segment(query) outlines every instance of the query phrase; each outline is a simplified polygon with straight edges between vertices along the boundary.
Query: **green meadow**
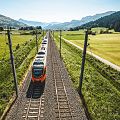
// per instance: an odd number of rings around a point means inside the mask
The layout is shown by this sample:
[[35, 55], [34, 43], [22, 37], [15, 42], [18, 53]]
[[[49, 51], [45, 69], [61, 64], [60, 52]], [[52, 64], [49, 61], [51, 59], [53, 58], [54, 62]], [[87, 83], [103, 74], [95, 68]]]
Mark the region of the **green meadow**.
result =
[[[20, 35], [18, 31], [13, 31], [11, 35], [14, 58], [16, 70], [18, 83], [20, 86], [20, 84], [24, 78], [24, 76], [26, 73], [28, 69], [30, 64], [33, 60], [36, 54], [36, 44], [35, 35]], [[15, 89], [13, 81], [13, 76], [11, 70], [10, 58], [9, 51], [7, 36], [4, 34], [0, 34], [0, 77], [1, 75], [0, 80], [0, 117], [9, 103], [10, 100], [12, 96], [15, 91]], [[40, 45], [42, 39], [42, 35], [39, 35], [38, 38], [38, 45]], [[19, 47], [16, 46], [19, 44]]]
[[[29, 39], [33, 39], [34, 36], [30, 35], [24, 35], [16, 34], [12, 34], [11, 37], [12, 42], [12, 46], [13, 50], [15, 50], [17, 45], [19, 44], [20, 46], [26, 42], [31, 40]], [[7, 57], [9, 55], [9, 51], [8, 40], [7, 35], [3, 34], [0, 34], [0, 60], [3, 56], [4, 58], [6, 54]]]
[[[120, 33], [115, 33], [115, 32], [111, 34], [103, 34], [89, 35], [89, 38], [88, 43], [90, 44], [87, 49], [88, 50], [101, 57], [108, 60], [109, 61], [119, 66], [120, 66]], [[84, 41], [84, 31], [80, 30], [82, 31], [67, 31], [63, 32], [63, 36], [62, 37], [68, 40], [69, 40], [75, 44], [81, 47], [83, 47]], [[100, 29], [101, 28], [97, 29], [99, 28], [93, 28], [93, 31], [97, 31], [97, 33]], [[103, 31], [105, 29], [104, 27]]]
[[[120, 118], [120, 98], [120, 72], [117, 71], [113, 69], [96, 59], [89, 55], [87, 55], [86, 58], [84, 75], [83, 82], [82, 92], [89, 112], [92, 119], [93, 120], [119, 120]], [[73, 85], [78, 91], [80, 72], [80, 70], [82, 58], [82, 51], [71, 45], [62, 40], [62, 58], [68, 71], [68, 73], [73, 83]], [[83, 38], [83, 33], [82, 35], [78, 33], [80, 32], [79, 31], [75, 32], [67, 32], [65, 31], [62, 35], [63, 35], [63, 37], [67, 39], [69, 37], [70, 39], [70, 36], [65, 34], [78, 34], [80, 35], [75, 35], [76, 36], [74, 38], [79, 39], [77, 38]], [[55, 41], [58, 48], [59, 50], [59, 34], [57, 31], [55, 34]], [[82, 39], [80, 40], [77, 41], [83, 41]], [[72, 35], [72, 37], [74, 36], [74, 35]]]

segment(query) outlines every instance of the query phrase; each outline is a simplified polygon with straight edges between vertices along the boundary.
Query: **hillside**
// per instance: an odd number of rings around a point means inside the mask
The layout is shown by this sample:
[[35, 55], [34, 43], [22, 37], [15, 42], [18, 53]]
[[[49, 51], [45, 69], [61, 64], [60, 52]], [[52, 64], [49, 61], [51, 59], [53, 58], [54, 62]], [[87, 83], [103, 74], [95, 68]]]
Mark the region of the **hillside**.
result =
[[[34, 21], [23, 20], [25, 19], [20, 18], [18, 21], [31, 26], [38, 26], [45, 27], [46, 25], [46, 23]], [[48, 25], [48, 24], [47, 23], [47, 25]]]
[[11, 17], [7, 17], [3, 15], [0, 15], [0, 26], [4, 27], [8, 26], [9, 27], [18, 27], [16, 28], [20, 27], [27, 26], [26, 24], [22, 23], [10, 18]]
[[74, 27], [80, 26], [91, 21], [94, 21], [102, 17], [107, 16], [114, 13], [116, 11], [109, 11], [107, 12], [98, 14], [91, 16], [87, 16], [83, 18], [80, 20], [73, 20], [69, 22], [66, 22], [58, 24], [49, 25], [44, 28], [49, 29], [68, 29]]
[[44, 22], [32, 21], [25, 20], [21, 18], [17, 21], [21, 22], [30, 26], [42, 26], [40, 27], [44, 28], [48, 26], [51, 26], [55, 24], [59, 24], [56, 22], [46, 23]]
[[90, 22], [78, 27], [72, 28], [75, 30], [77, 30], [82, 28], [86, 28], [101, 27], [105, 27], [110, 29], [114, 29], [116, 32], [120, 32], [120, 11], [119, 11], [117, 12], [116, 12], [112, 14], [101, 18], [95, 21]]

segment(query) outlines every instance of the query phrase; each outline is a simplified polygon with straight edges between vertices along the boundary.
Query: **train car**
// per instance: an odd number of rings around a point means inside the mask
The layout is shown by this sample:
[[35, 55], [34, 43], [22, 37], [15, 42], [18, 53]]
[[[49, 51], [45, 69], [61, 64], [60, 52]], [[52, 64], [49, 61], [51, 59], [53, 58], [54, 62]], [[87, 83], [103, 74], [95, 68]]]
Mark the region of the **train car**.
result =
[[47, 53], [48, 39], [46, 35], [42, 41], [41, 47], [40, 48], [33, 62], [32, 67], [32, 82], [44, 82], [46, 78], [46, 67], [47, 69], [46, 64]]
[[38, 58], [34, 60], [36, 61], [33, 62], [32, 71], [32, 82], [38, 82], [36, 81], [40, 82], [43, 82], [45, 80], [46, 76], [46, 62], [44, 58], [40, 59], [42, 58]]

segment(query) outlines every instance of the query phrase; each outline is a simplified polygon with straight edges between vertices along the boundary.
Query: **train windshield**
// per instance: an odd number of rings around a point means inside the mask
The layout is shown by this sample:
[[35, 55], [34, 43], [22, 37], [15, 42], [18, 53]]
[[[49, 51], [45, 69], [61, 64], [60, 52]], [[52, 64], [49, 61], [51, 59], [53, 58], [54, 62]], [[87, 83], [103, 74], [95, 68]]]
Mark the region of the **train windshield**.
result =
[[37, 68], [33, 69], [33, 74], [35, 78], [36, 76], [36, 78], [41, 76], [43, 73], [43, 68], [41, 68], [37, 69], [39, 68], [35, 69]]

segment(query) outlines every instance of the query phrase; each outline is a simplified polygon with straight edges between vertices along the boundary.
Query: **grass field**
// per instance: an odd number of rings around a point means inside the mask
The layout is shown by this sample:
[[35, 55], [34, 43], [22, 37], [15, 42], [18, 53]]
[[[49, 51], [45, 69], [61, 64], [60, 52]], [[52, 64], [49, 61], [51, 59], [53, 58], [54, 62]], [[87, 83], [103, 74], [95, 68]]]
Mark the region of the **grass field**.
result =
[[[119, 120], [120, 118], [120, 107], [117, 106], [120, 106], [120, 83], [120, 73], [119, 73], [116, 71], [115, 71], [108, 66], [92, 58], [91, 56], [87, 56], [86, 59], [85, 69], [84, 73], [83, 86], [82, 90], [90, 115], [93, 120]], [[62, 40], [62, 57], [69, 74], [73, 82], [73, 86], [78, 90], [80, 72], [80, 68], [82, 57], [82, 51], [70, 45]], [[59, 39], [58, 34], [56, 31], [55, 36], [56, 40], [55, 41], [58, 48], [59, 50]]]
[[[89, 46], [88, 47], [89, 52], [91, 47], [91, 51], [101, 57], [108, 60], [109, 61], [119, 66], [120, 66], [120, 34], [118, 33], [114, 34], [116, 33], [112, 34], [101, 34], [93, 35], [89, 35], [89, 39], [88, 43], [91, 45]], [[67, 31], [63, 32], [63, 36], [62, 37], [67, 39], [68, 40], [69, 40], [75, 44], [81, 47], [83, 47], [84, 41], [84, 32], [82, 31], [74, 31], [76, 32], [72, 31], [73, 32], [69, 31], [65, 32]]]
[[[16, 34], [12, 34], [11, 37], [12, 38], [13, 50], [15, 64], [17, 76], [18, 83], [19, 85], [23, 78], [25, 73], [33, 59], [36, 54], [36, 40], [34, 39], [35, 35], [34, 36], [30, 35], [24, 35]], [[12, 96], [15, 91], [13, 80], [13, 74], [12, 76], [11, 66], [9, 58], [9, 48], [7, 43], [6, 45], [7, 40], [7, 36], [5, 39], [5, 35], [1, 35], [0, 33], [0, 117], [8, 104]], [[38, 38], [38, 45], [40, 45], [42, 36], [40, 34]], [[17, 50], [16, 47], [18, 43], [20, 47]]]
[[[33, 37], [32, 35], [18, 35], [20, 34], [16, 35], [13, 34], [11, 37], [12, 41], [12, 45], [13, 51], [16, 47], [18, 43], [21, 47], [21, 44], [23, 44], [27, 41], [31, 41], [29, 40], [34, 38]], [[9, 42], [8, 41], [7, 35], [3, 34], [0, 34], [0, 60], [3, 56], [8, 55], [9, 51], [9, 47], [8, 44], [5, 44]]]

